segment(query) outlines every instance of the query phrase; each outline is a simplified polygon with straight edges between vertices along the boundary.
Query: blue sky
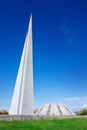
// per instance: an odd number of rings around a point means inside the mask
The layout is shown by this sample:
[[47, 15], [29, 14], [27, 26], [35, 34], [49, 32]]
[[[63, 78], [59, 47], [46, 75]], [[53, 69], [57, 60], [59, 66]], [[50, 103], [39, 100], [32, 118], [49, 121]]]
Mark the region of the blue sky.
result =
[[82, 107], [87, 105], [87, 47], [87, 0], [49, 0], [39, 0], [35, 1], [29, 0], [17, 0], [13, 1], [9, 0], [1, 0], [0, 3], [0, 108], [5, 108], [9, 109], [14, 87], [18, 69], [22, 52], [23, 47], [26, 34], [28, 27], [29, 19], [32, 12], [33, 19], [33, 49], [34, 71], [34, 86], [35, 104], [35, 108], [39, 107], [42, 104], [50, 102], [60, 102], [64, 103], [69, 106], [73, 109], [77, 110], [82, 108]]

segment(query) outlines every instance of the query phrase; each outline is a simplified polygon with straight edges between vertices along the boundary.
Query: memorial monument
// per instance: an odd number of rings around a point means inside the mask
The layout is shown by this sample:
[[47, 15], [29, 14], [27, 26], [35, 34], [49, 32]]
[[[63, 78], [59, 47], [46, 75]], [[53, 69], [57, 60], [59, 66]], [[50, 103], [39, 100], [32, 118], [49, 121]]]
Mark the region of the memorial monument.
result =
[[[19, 68], [17, 77], [15, 86], [12, 100], [9, 113], [11, 115], [33, 115], [33, 111], [34, 111], [33, 107], [34, 103], [33, 100], [34, 96], [33, 91], [33, 56], [32, 51], [33, 53], [32, 48], [32, 17], [31, 15], [30, 20], [28, 31], [26, 37], [24, 46], [22, 55]], [[72, 112], [66, 105], [59, 103], [61, 104], [53, 103], [47, 103], [49, 104], [45, 104], [39, 109], [38, 110], [34, 115], [35, 116], [55, 116], [62, 117], [68, 116], [72, 117], [70, 116], [75, 116], [74, 112]]]
[[19, 68], [17, 77], [15, 86], [13, 96], [11, 103], [9, 114], [12, 115], [33, 115], [33, 103], [34, 105], [33, 100], [33, 62], [32, 47], [32, 17], [31, 15], [30, 20], [28, 31], [26, 37], [24, 46], [22, 55]]

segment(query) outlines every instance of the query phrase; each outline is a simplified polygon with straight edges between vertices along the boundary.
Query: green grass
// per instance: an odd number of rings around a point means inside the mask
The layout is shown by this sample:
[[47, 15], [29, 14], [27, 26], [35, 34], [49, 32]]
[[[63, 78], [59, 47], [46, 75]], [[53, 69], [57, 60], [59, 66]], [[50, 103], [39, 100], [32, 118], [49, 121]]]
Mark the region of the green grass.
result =
[[51, 120], [39, 120], [31, 121], [33, 120], [27, 121], [0, 121], [0, 130], [87, 130], [87, 118], [76, 118], [74, 119], [57, 119], [53, 120], [55, 119]]

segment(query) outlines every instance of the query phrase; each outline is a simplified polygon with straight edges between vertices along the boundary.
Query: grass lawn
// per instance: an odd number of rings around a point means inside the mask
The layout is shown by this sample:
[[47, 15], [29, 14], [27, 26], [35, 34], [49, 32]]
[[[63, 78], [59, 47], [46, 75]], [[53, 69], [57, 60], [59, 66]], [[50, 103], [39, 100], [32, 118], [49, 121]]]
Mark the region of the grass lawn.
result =
[[76, 118], [74, 119], [61, 119], [45, 120], [35, 120], [33, 121], [34, 120], [24, 121], [0, 121], [0, 130], [87, 130], [87, 118]]

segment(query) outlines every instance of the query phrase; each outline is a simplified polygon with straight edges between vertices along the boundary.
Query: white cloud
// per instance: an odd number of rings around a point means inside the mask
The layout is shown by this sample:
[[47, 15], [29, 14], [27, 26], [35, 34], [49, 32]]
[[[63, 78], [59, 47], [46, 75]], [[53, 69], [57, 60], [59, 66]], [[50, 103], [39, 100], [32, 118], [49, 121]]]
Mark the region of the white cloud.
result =
[[87, 96], [80, 97], [76, 96], [75, 97], [71, 97], [63, 98], [62, 101], [63, 102], [69, 106], [70, 106], [71, 109], [75, 111], [78, 111], [84, 108], [87, 109]]
[[87, 104], [83, 104], [82, 107], [82, 109], [87, 109]]
[[83, 96], [85, 97], [69, 97], [64, 99], [65, 101], [70, 102], [77, 102], [82, 103], [87, 102], [87, 96]]
[[62, 19], [61, 22], [61, 28], [60, 28], [64, 37], [65, 41], [64, 44], [65, 42], [66, 48], [66, 55], [71, 55], [73, 53], [72, 46], [73, 46], [75, 42], [74, 41], [75, 38], [72, 30], [73, 30], [72, 26], [70, 24], [70, 20], [65, 18], [66, 19]]

